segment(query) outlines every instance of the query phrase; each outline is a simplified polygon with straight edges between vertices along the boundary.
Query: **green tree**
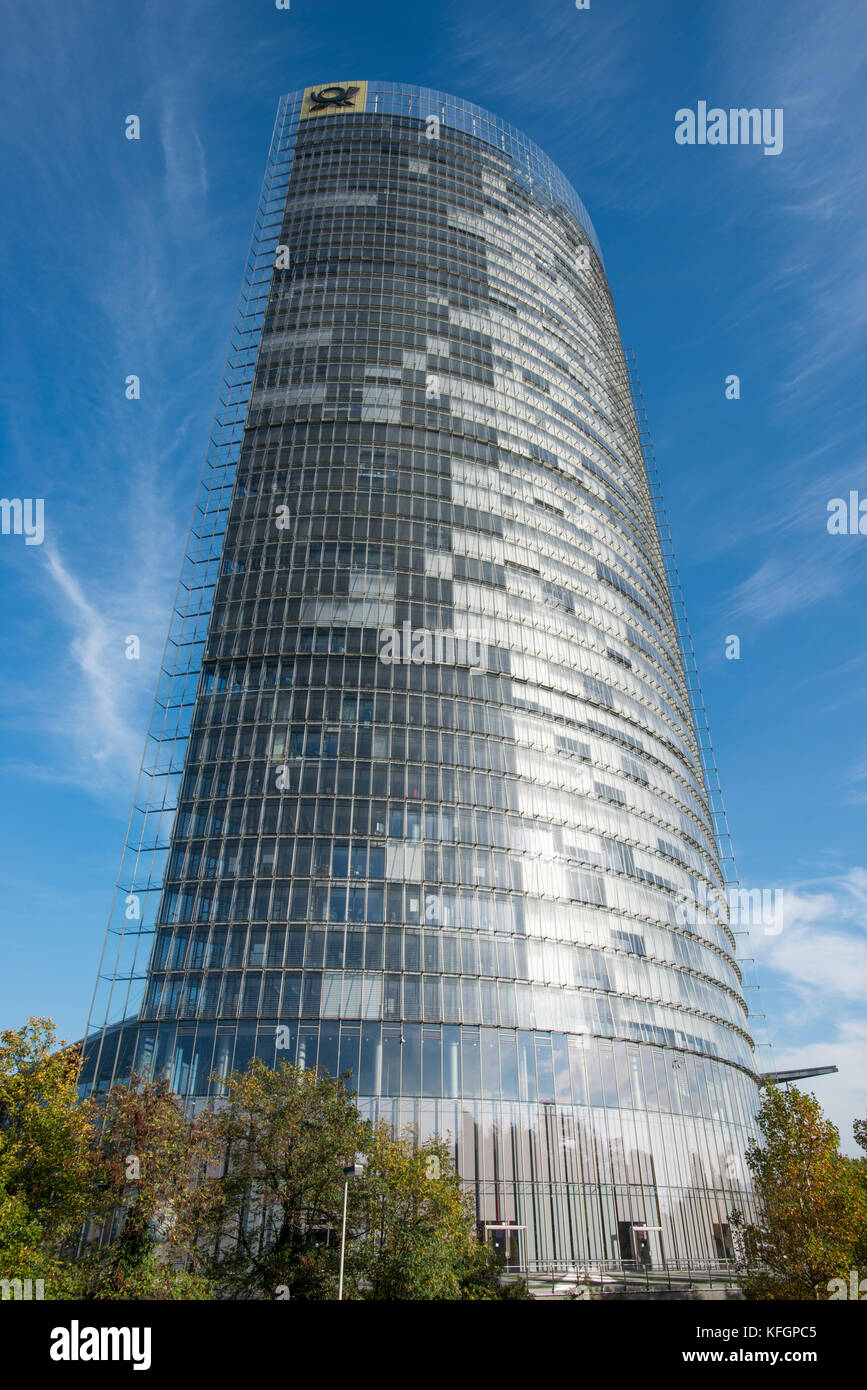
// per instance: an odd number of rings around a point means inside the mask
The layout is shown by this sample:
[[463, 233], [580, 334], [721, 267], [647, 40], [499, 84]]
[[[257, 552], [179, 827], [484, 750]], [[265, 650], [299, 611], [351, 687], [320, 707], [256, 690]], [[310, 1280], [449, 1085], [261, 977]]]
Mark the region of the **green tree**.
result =
[[199, 1185], [212, 1154], [206, 1125], [190, 1120], [166, 1081], [144, 1082], [133, 1076], [128, 1085], [116, 1085], [106, 1094], [84, 1102], [92, 1136], [87, 1169], [86, 1192], [91, 1237], [70, 1277], [68, 1296], [102, 1299], [193, 1299], [210, 1297], [212, 1287], [201, 1272], [198, 1254], [199, 1226], [197, 1204]]
[[738, 1212], [732, 1222], [739, 1235], [739, 1260], [745, 1296], [756, 1299], [827, 1300], [829, 1280], [849, 1275], [853, 1254], [867, 1211], [864, 1192], [851, 1163], [839, 1154], [839, 1132], [825, 1117], [816, 1097], [793, 1088], [784, 1091], [769, 1083], [757, 1118], [762, 1141], [749, 1145], [745, 1158], [752, 1174], [759, 1211], [758, 1222], [749, 1224]]
[[[867, 1278], [867, 1156], [850, 1160], [865, 1200], [865, 1214], [855, 1246], [853, 1257], [853, 1266], [859, 1273], [860, 1278]], [[861, 1149], [867, 1154], [867, 1119], [855, 1121], [853, 1127], [854, 1138]]]
[[43, 1278], [49, 1298], [68, 1267], [62, 1249], [86, 1213], [86, 1173], [88, 1149], [93, 1136], [87, 1117], [79, 1103], [76, 1086], [80, 1055], [78, 1049], [56, 1041], [53, 1023], [45, 1018], [32, 1018], [20, 1028], [0, 1032], [0, 1278]]
[[524, 1278], [514, 1278], [504, 1281], [505, 1260], [495, 1252], [491, 1246], [476, 1239], [471, 1242], [459, 1269], [460, 1295], [461, 1300], [484, 1301], [532, 1301], [534, 1297]]
[[355, 1296], [377, 1300], [484, 1300], [522, 1296], [522, 1289], [500, 1284], [501, 1263], [490, 1248], [479, 1243], [473, 1206], [457, 1175], [447, 1142], [434, 1137], [420, 1144], [411, 1129], [396, 1137], [382, 1120], [373, 1128], [366, 1152], [365, 1174], [353, 1187], [351, 1210], [353, 1233], [347, 1264], [351, 1275], [351, 1291]]
[[475, 1233], [472, 1212], [453, 1167], [446, 1143], [431, 1138], [419, 1146], [412, 1131], [396, 1138], [382, 1120], [374, 1127], [365, 1154], [365, 1173], [353, 1190], [352, 1221], [357, 1232], [350, 1263], [355, 1290], [374, 1300], [407, 1300], [458, 1299], [461, 1293], [459, 1271]]
[[224, 1171], [209, 1175], [199, 1191], [198, 1211], [210, 1244], [210, 1271], [224, 1293], [233, 1298], [328, 1299], [336, 1295], [344, 1177], [342, 1168], [369, 1144], [370, 1126], [363, 1122], [343, 1081], [283, 1062], [274, 1070], [255, 1057], [246, 1071], [227, 1078], [227, 1096], [220, 1109], [203, 1115], [211, 1146], [225, 1154]]

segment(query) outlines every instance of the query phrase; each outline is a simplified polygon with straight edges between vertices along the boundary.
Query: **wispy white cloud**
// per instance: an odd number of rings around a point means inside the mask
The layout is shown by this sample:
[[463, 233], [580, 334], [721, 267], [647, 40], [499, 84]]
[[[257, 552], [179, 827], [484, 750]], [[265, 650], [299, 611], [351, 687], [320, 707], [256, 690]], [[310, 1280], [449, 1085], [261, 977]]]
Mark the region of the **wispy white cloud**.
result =
[[727, 5], [713, 12], [714, 39], [702, 94], [721, 103], [779, 106], [785, 112], [785, 145], [776, 159], [716, 161], [717, 186], [699, 185], [705, 214], [719, 213], [727, 241], [750, 248], [722, 327], [741, 352], [743, 380], [762, 383], [771, 417], [780, 425], [779, 456], [758, 460], [724, 491], [718, 489], [717, 525], [702, 530], [704, 559], [740, 550], [750, 566], [738, 583], [720, 598], [718, 610], [733, 618], [769, 623], [842, 602], [867, 575], [867, 546], [827, 536], [827, 502], [864, 484], [862, 385], [867, 344], [867, 267], [861, 249], [861, 230], [867, 217], [867, 169], [862, 154], [867, 137], [867, 107], [863, 101], [867, 40], [861, 5], [847, 0], [831, 9], [795, 0], [782, 24], [769, 33], [766, 7], [746, 4]]
[[734, 617], [749, 619], [764, 623], [786, 617], [856, 589], [867, 574], [867, 538], [833, 535], [828, 532], [829, 504], [835, 497], [846, 500], [861, 476], [853, 466], [828, 471], [824, 476], [805, 481], [807, 464], [782, 475], [778, 487], [769, 497], [766, 485], [763, 507], [745, 505], [740, 541], [766, 553], [755, 570], [720, 598], [719, 609]]
[[852, 1132], [853, 1120], [867, 1118], [867, 1070], [864, 1066], [864, 1058], [867, 1053], [867, 1018], [852, 1017], [829, 1023], [828, 1032], [820, 1040], [774, 1050], [774, 1070], [788, 1070], [836, 1064], [839, 1073], [796, 1083], [802, 1089], [816, 1094], [825, 1111], [839, 1130], [842, 1150], [852, 1156], [863, 1157], [863, 1151], [855, 1144]]
[[837, 1064], [841, 1075], [816, 1083], [817, 1092], [851, 1149], [851, 1120], [867, 1115], [867, 1070], [864, 1066], [864, 1048], [867, 1037], [864, 1001], [867, 996], [867, 869], [858, 866], [836, 875], [828, 875], [785, 887], [783, 894], [783, 930], [777, 935], [764, 934], [757, 928], [751, 934], [750, 943], [759, 967], [760, 981], [767, 986], [766, 1003], [789, 1040], [784, 1049], [774, 1049], [773, 1066], [777, 1069], [810, 1065]]
[[70, 651], [82, 679], [82, 700], [79, 709], [67, 704], [66, 715], [72, 717], [69, 732], [78, 745], [89, 746], [89, 755], [101, 764], [118, 758], [122, 764], [134, 760], [129, 730], [121, 713], [120, 661], [124, 660], [123, 643], [102, 614], [87, 600], [78, 581], [67, 569], [54, 545], [47, 545], [45, 553], [49, 574], [54, 583], [66, 622], [75, 634], [70, 645]]
[[812, 576], [787, 569], [780, 559], [768, 559], [746, 580], [736, 587], [725, 603], [725, 609], [735, 617], [748, 617], [765, 621], [776, 619], [812, 603], [817, 603], [836, 590], [836, 585], [826, 573], [818, 583]]
[[768, 227], [775, 227], [779, 248], [778, 262], [755, 290], [758, 300], [784, 295], [795, 312], [786, 319], [786, 344], [780, 344], [781, 391], [804, 404], [827, 392], [831, 374], [853, 369], [852, 358], [864, 351], [867, 322], [867, 264], [863, 258], [861, 230], [867, 215], [867, 165], [862, 157], [867, 130], [867, 107], [863, 99], [867, 54], [867, 35], [862, 4], [848, 0], [830, 7], [799, 0], [787, 8], [786, 23], [777, 26], [772, 45], [767, 42], [767, 11], [751, 5], [729, 6], [718, 12], [723, 32], [718, 50], [721, 69], [731, 90], [764, 94], [761, 103], [785, 109], [785, 149], [773, 163], [774, 194], [755, 215]]
[[[39, 782], [72, 785], [99, 797], [128, 799], [138, 770], [167, 621], [162, 585], [157, 586], [147, 602], [133, 601], [132, 595], [142, 587], [139, 577], [126, 575], [114, 586], [92, 583], [73, 571], [54, 541], [46, 541], [39, 553], [44, 603], [42, 637], [52, 653], [49, 663], [40, 665], [38, 679], [28, 662], [10, 663], [3, 690], [7, 724], [27, 736], [30, 749], [37, 745], [43, 754], [39, 762], [31, 756], [7, 759], [3, 769]], [[138, 637], [141, 652], [137, 659], [127, 658], [127, 638]]]
[[[137, 15], [120, 74], [107, 70], [82, 88], [70, 52], [99, 74], [100, 54], [82, 54], [79, 15], [31, 10], [14, 22], [27, 30], [15, 47], [22, 68], [6, 86], [7, 131], [33, 171], [29, 189], [40, 237], [61, 251], [58, 272], [21, 286], [31, 321], [40, 323], [47, 356], [52, 356], [52, 405], [46, 401], [38, 450], [26, 416], [12, 415], [7, 463], [35, 494], [46, 497], [47, 537], [40, 566], [18, 566], [16, 604], [29, 618], [19, 618], [20, 659], [8, 664], [0, 693], [9, 721], [30, 736], [27, 754], [5, 766], [36, 780], [71, 783], [94, 795], [128, 802], [140, 756], [208, 428], [206, 412], [216, 393], [224, 345], [214, 330], [213, 269], [221, 254], [215, 224], [209, 220], [209, 170], [203, 139], [208, 10], [198, 2], [173, 15], [160, 3]], [[45, 126], [11, 110], [13, 91], [39, 109], [64, 110], [64, 139], [48, 138]], [[142, 118], [142, 140], [124, 139], [124, 119], [131, 112]], [[140, 636], [143, 656], [139, 662], [124, 659], [124, 637]], [[124, 378], [131, 373], [141, 378], [141, 401], [124, 399]], [[25, 627], [56, 635], [49, 646], [29, 642]]]
[[[524, 126], [549, 152], [552, 142], [568, 142], [575, 158], [570, 170], [580, 195], [588, 199], [582, 179], [595, 165], [604, 163], [609, 177], [603, 183], [609, 201], [629, 198], [631, 206], [649, 197], [653, 202], [662, 196], [641, 155], [640, 143], [636, 141], [632, 105], [637, 99], [632, 71], [641, 54], [643, 24], [649, 21], [637, 10], [579, 12], [570, 0], [540, 0], [530, 13], [522, 4], [501, 10], [455, 5], [442, 29], [440, 47], [447, 54], [451, 89], [476, 101], [483, 92], [485, 101], [494, 111], [528, 110]], [[622, 120], [612, 119], [612, 111], [620, 111]]]
[[842, 586], [844, 577], [839, 565], [817, 564], [805, 566], [803, 555], [799, 563], [793, 556], [790, 564], [780, 555], [765, 560], [749, 578], [736, 586], [724, 601], [725, 611], [733, 617], [753, 619], [762, 622], [772, 621], [822, 601], [837, 592]]

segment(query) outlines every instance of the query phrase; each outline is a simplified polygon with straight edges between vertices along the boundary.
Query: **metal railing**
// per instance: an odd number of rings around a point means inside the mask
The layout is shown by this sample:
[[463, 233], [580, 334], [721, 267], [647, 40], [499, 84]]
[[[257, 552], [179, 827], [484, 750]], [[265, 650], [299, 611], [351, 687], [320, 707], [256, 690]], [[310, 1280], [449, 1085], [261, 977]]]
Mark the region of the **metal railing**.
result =
[[728, 1260], [712, 1261], [699, 1265], [688, 1260], [671, 1259], [657, 1266], [647, 1267], [636, 1261], [600, 1261], [584, 1268], [569, 1267], [544, 1261], [531, 1261], [525, 1267], [507, 1266], [502, 1273], [508, 1283], [524, 1279], [532, 1293], [539, 1297], [604, 1297], [619, 1293], [643, 1294], [705, 1292], [713, 1290], [738, 1291], [742, 1279], [733, 1262]]

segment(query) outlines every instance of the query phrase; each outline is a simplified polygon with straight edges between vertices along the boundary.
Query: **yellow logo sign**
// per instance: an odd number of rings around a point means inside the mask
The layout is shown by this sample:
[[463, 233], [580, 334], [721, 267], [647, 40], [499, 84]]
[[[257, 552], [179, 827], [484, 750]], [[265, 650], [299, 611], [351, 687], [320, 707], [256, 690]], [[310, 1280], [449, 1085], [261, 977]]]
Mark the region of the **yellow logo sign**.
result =
[[300, 119], [304, 119], [315, 116], [351, 112], [363, 112], [366, 106], [367, 82], [344, 82], [322, 86], [307, 88], [304, 94]]

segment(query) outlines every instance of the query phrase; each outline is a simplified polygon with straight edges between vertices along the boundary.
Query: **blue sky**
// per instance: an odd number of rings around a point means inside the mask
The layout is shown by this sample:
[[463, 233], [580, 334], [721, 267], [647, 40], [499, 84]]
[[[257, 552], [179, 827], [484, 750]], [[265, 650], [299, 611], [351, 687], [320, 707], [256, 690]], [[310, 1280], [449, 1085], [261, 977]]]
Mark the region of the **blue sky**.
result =
[[[415, 6], [296, 0], [283, 12], [267, 0], [217, 0], [120, 6], [107, 0], [74, 0], [61, 6], [5, 6], [0, 94], [4, 131], [3, 496], [45, 499], [45, 543], [0, 535], [1, 1027], [49, 1014], [67, 1038], [80, 1035], [88, 1009], [167, 623], [279, 94], [320, 81], [377, 77], [439, 87], [490, 108], [535, 138], [576, 184], [600, 236], [625, 342], [637, 356], [743, 883], [784, 891], [784, 930], [753, 938], [776, 1067], [836, 1062], [841, 1072], [816, 1090], [847, 1138], [853, 1116], [867, 1114], [867, 721], [867, 536], [828, 535], [828, 500], [867, 488], [863, 434], [867, 273], [863, 239], [867, 198], [864, 4], [736, 0], [721, 6], [686, 0], [595, 0], [582, 12], [569, 0], [450, 0]], [[711, 106], [784, 108], [784, 150], [772, 158], [757, 147], [677, 146], [674, 112], [704, 100]], [[123, 399], [129, 372], [142, 377], [142, 400]], [[124, 637], [141, 636], [142, 660], [125, 660]], [[123, 139], [127, 114], [141, 117], [141, 141]], [[725, 377], [741, 377], [741, 399], [725, 400]], [[740, 660], [724, 658], [728, 635], [741, 637]]]

